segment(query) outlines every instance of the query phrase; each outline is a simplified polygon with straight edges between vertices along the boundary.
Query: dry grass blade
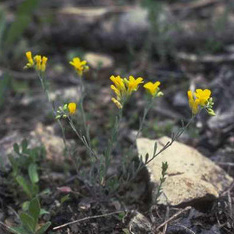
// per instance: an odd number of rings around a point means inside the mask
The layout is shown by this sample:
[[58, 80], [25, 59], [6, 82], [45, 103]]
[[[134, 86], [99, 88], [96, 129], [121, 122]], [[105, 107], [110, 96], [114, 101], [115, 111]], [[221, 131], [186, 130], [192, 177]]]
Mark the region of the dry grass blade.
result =
[[179, 211], [164, 222], [156, 228], [155, 234], [158, 233], [159, 229], [163, 227], [176, 218], [183, 213], [191, 209], [191, 206], [189, 206]]

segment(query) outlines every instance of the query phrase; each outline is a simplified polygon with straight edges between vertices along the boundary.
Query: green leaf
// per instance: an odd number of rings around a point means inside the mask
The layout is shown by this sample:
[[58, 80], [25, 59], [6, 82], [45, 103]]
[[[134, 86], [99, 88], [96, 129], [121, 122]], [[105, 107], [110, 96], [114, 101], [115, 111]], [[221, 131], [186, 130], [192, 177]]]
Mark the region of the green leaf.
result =
[[40, 195], [47, 195], [51, 194], [51, 190], [48, 188], [46, 189], [41, 192], [40, 191]]
[[11, 164], [13, 171], [13, 176], [17, 176], [18, 172], [18, 166], [17, 162], [14, 157], [13, 155], [9, 155], [8, 158]]
[[33, 163], [31, 163], [28, 168], [28, 172], [30, 179], [33, 184], [37, 183], [39, 180], [38, 174], [37, 171], [37, 165]]
[[44, 234], [51, 224], [51, 222], [48, 222], [42, 226], [36, 233], [37, 234]]
[[124, 212], [122, 212], [118, 214], [119, 219], [121, 220], [125, 217], [126, 213]]
[[27, 229], [26, 231], [23, 226], [18, 226], [20, 227], [12, 227], [10, 228], [11, 232], [15, 233], [16, 234], [23, 234], [27, 233]]
[[20, 219], [24, 227], [28, 229], [32, 232], [34, 232], [36, 227], [36, 224], [34, 219], [33, 218], [33, 217], [26, 213], [21, 213], [20, 215]]
[[70, 195], [68, 194], [64, 196], [63, 196], [60, 201], [61, 203], [62, 204], [67, 201], [70, 200]]
[[44, 209], [40, 209], [40, 216], [46, 214], [51, 214], [49, 212]]
[[130, 231], [126, 228], [125, 228], [121, 230], [125, 233], [123, 234], [130, 234]]
[[149, 158], [149, 154], [147, 153], [145, 156], [145, 162], [143, 163], [147, 164]]
[[[11, 81], [12, 79], [10, 75], [6, 72], [4, 73], [2, 74], [4, 75], [0, 75], [0, 107], [2, 107], [6, 102], [6, 95], [7, 91], [11, 89]], [[4, 55], [0, 54], [0, 60], [2, 55], [3, 56]]]
[[22, 176], [18, 176], [17, 175], [16, 180], [18, 183], [22, 188], [27, 195], [31, 198], [32, 196], [31, 189], [29, 185], [26, 181]]
[[29, 213], [33, 218], [36, 224], [37, 224], [39, 215], [40, 215], [40, 208], [41, 210], [40, 206], [39, 199], [36, 197], [32, 199], [30, 203], [28, 213], [29, 211]]
[[36, 196], [39, 192], [39, 186], [36, 184], [32, 184], [31, 189], [32, 197]]
[[22, 205], [23, 212], [24, 211], [28, 211], [30, 203], [29, 201], [25, 201]]
[[157, 150], [157, 142], [155, 142], [154, 147], [153, 156], [156, 154]]
[[28, 142], [27, 139], [23, 139], [22, 143], [21, 141], [22, 152], [26, 152], [24, 151], [26, 150], [28, 146]]
[[18, 154], [20, 153], [19, 150], [19, 146], [16, 142], [13, 146], [15, 152]]
[[26, 0], [22, 2], [17, 11], [15, 20], [10, 27], [10, 28], [7, 33], [5, 41], [8, 46], [11, 45], [17, 40], [21, 37], [24, 31], [27, 27], [31, 21], [31, 18], [32, 14], [36, 7], [39, 0]]
[[3, 9], [0, 7], [0, 49], [2, 45], [2, 41], [3, 37], [6, 27], [6, 15]]

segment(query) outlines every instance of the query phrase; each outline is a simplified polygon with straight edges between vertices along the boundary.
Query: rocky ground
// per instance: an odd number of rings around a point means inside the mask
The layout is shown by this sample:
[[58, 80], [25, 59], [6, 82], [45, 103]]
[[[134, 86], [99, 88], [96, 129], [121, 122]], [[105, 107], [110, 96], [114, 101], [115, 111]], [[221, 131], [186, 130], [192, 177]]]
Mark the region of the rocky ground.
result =
[[[166, 233], [170, 234], [183, 233], [221, 234], [234, 232], [233, 211], [234, 141], [234, 75], [233, 30], [234, 8], [233, 4], [225, 1], [208, 0], [188, 1], [117, 1], [42, 1], [33, 13], [31, 21], [21, 38], [9, 47], [3, 49], [5, 57], [0, 59], [0, 122], [0, 233], [7, 233], [10, 227], [18, 225], [22, 202], [27, 200], [22, 190], [13, 180], [9, 154], [16, 156], [13, 149], [14, 142], [20, 143], [26, 137], [30, 148], [45, 149], [46, 153], [42, 150], [38, 159], [40, 179], [39, 183], [40, 191], [48, 190], [40, 195], [42, 207], [49, 212], [41, 216], [40, 223], [53, 222], [47, 233]], [[79, 159], [77, 167], [73, 160], [65, 155], [61, 131], [53, 117], [34, 72], [22, 69], [26, 62], [23, 52], [30, 50], [48, 55], [49, 59], [47, 71], [50, 87], [50, 96], [55, 106], [71, 100], [78, 102], [81, 96], [79, 84], [68, 62], [74, 56], [81, 56], [87, 60], [91, 68], [84, 78], [88, 89], [83, 108], [88, 114], [88, 121], [92, 143], [99, 153], [105, 147], [109, 137], [116, 107], [111, 102], [110, 75], [115, 74], [142, 76], [148, 81], [159, 80], [165, 97], [158, 99], [148, 116], [143, 130], [135, 144], [135, 138], [139, 123], [138, 117], [142, 115], [144, 107], [143, 90], [139, 91], [128, 104], [124, 112], [109, 174], [118, 174], [123, 157], [130, 149], [137, 167], [147, 153], [151, 154], [154, 149], [154, 142], [158, 142], [158, 150], [169, 141], [172, 133], [181, 128], [181, 120], [187, 123], [191, 115], [187, 99], [187, 90], [197, 88], [210, 88], [214, 99], [216, 116], [210, 117], [205, 113], [200, 114], [173, 145], [166, 150], [140, 171], [137, 177], [129, 183], [123, 184], [117, 192], [113, 193], [104, 188], [102, 193], [90, 185], [87, 177], [77, 173], [83, 170], [86, 176], [91, 169], [85, 149], [68, 126], [65, 133], [69, 143], [74, 149], [74, 156]], [[17, 6], [22, 2], [4, 1], [0, 5], [6, 11], [6, 28], [15, 20]], [[156, 199], [161, 176], [161, 164], [166, 161], [169, 165], [165, 182], [160, 196]], [[69, 126], [64, 119], [62, 125]]]

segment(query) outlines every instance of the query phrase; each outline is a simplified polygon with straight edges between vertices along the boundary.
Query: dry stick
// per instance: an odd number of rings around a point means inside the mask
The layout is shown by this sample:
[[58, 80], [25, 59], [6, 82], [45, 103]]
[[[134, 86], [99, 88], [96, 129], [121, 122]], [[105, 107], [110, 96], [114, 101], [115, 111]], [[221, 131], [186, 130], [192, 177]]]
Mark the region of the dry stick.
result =
[[224, 196], [234, 188], [234, 182], [232, 182], [232, 183], [225, 191], [220, 194], [220, 196]]
[[232, 220], [233, 220], [233, 211], [232, 200], [231, 195], [229, 190], [228, 193], [228, 202], [230, 215]]
[[176, 226], [178, 226], [182, 227], [187, 231], [193, 234], [197, 234], [196, 233], [192, 231], [192, 230], [181, 224], [176, 224]]
[[104, 217], [109, 216], [123, 212], [125, 211], [115, 211], [117, 212], [113, 212], [101, 215], [92, 216], [86, 217], [82, 219], [77, 220], [69, 222], [59, 226], [53, 228], [53, 230], [56, 230], [67, 226], [73, 224], [84, 221], [91, 219]]
[[[168, 219], [169, 215], [169, 208], [167, 205], [166, 215], [166, 219]], [[164, 228], [163, 233], [164, 234], [166, 233], [168, 224], [165, 224]]]
[[[202, 0], [198, 1], [190, 3], [178, 3], [172, 4], [171, 9], [173, 11], [178, 11], [182, 9], [183, 10], [194, 10], [210, 6], [221, 2], [222, 4], [222, 1], [218, 0]], [[224, 4], [224, 1], [223, 2]]]
[[185, 208], [184, 209], [179, 211], [171, 217], [156, 228], [156, 230], [155, 234], [159, 231], [159, 229], [163, 227], [163, 226], [167, 224], [176, 218], [181, 214], [191, 209], [193, 207], [189, 206]]
[[12, 231], [11, 227], [10, 227], [2, 222], [0, 220], [0, 224], [6, 229], [10, 231]]
[[225, 166], [234, 167], [234, 163], [230, 162], [216, 162], [216, 164]]

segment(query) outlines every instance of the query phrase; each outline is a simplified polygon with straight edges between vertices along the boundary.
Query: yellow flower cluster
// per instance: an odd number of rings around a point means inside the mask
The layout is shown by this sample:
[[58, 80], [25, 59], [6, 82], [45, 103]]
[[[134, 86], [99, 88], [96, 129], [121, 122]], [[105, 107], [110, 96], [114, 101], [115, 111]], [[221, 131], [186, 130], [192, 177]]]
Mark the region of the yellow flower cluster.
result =
[[[129, 76], [129, 78], [123, 78], [119, 76], [115, 76], [111, 75], [110, 80], [114, 83], [110, 86], [117, 96], [112, 98], [113, 103], [120, 109], [122, 109], [125, 102], [131, 95], [134, 92], [138, 90], [140, 84], [144, 83], [143, 77], [134, 78], [133, 76]], [[203, 90], [201, 89], [197, 89], [194, 93], [190, 90], [187, 92], [189, 104], [193, 115], [196, 115], [201, 108], [205, 108], [209, 115], [215, 115], [215, 113], [212, 108], [213, 108], [213, 100], [211, 96], [211, 91], [208, 89]], [[27, 51], [26, 55], [28, 62], [24, 68], [34, 68], [40, 72], [45, 72], [48, 58], [40, 55], [32, 56], [32, 51]], [[83, 60], [83, 62], [80, 58], [76, 57], [71, 61], [69, 62], [75, 69], [78, 74], [82, 77], [83, 73], [89, 70], [89, 66], [87, 65], [87, 61]], [[152, 97], [153, 98], [158, 97], [163, 95], [159, 87], [161, 82], [157, 81], [155, 83], [149, 82], [143, 86]], [[66, 117], [68, 114], [73, 115], [76, 111], [76, 103], [69, 103], [59, 108], [56, 118]]]
[[75, 71], [79, 74], [78, 75], [82, 77], [83, 73], [89, 70], [89, 66], [87, 66], [87, 61], [83, 60], [83, 62], [80, 58], [77, 57], [73, 58], [73, 60], [68, 63], [70, 64], [74, 67]]
[[116, 96], [116, 98], [112, 98], [112, 100], [116, 106], [120, 109], [122, 108], [124, 103], [131, 94], [137, 90], [140, 84], [144, 82], [143, 79], [144, 78], [139, 77], [135, 79], [133, 76], [129, 76], [129, 78], [128, 79], [124, 78], [119, 77], [121, 76], [116, 76], [116, 77], [112, 75], [110, 78], [110, 80], [115, 84], [110, 86], [113, 91], [115, 92]]
[[203, 108], [205, 108], [210, 115], [215, 115], [215, 113], [212, 108], [214, 103], [211, 97], [211, 91], [208, 89], [203, 90], [201, 89], [196, 89], [196, 92], [193, 93], [190, 89], [187, 93], [188, 97], [189, 105], [191, 109], [193, 114], [196, 115], [198, 112], [200, 107]]
[[37, 55], [33, 57], [32, 58], [32, 53], [33, 52], [30, 51], [26, 52], [26, 55], [28, 62], [24, 68], [26, 69], [34, 67], [37, 71], [44, 72], [45, 72], [46, 68], [46, 66], [48, 58], [44, 56], [38, 55]]

